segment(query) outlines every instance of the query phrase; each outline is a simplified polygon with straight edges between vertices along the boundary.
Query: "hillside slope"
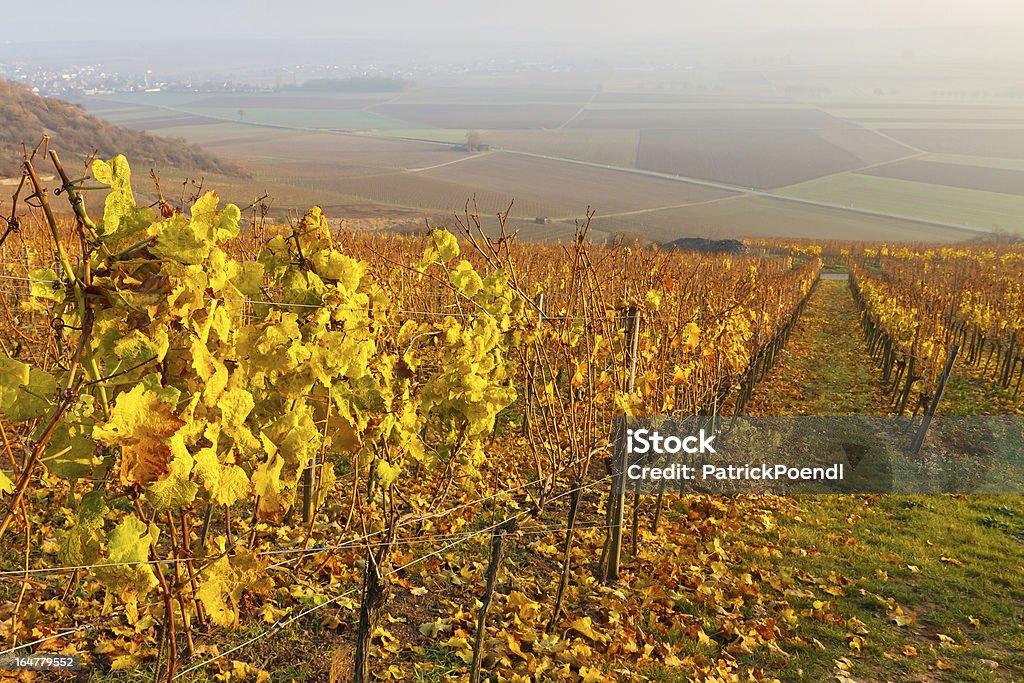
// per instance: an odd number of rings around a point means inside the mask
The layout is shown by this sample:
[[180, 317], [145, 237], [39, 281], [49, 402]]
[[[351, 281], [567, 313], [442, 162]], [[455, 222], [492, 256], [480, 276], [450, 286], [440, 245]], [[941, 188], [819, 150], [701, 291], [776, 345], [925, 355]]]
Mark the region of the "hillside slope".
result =
[[147, 133], [114, 126], [89, 115], [84, 108], [61, 100], [41, 97], [22, 84], [0, 80], [0, 177], [14, 177], [21, 173], [22, 143], [30, 147], [38, 143], [44, 133], [48, 134], [69, 162], [76, 156], [85, 157], [95, 153], [103, 159], [119, 153], [126, 155], [139, 169], [151, 166], [157, 169], [169, 168], [235, 175], [243, 173], [234, 163], [220, 159], [181, 139], [160, 138]]

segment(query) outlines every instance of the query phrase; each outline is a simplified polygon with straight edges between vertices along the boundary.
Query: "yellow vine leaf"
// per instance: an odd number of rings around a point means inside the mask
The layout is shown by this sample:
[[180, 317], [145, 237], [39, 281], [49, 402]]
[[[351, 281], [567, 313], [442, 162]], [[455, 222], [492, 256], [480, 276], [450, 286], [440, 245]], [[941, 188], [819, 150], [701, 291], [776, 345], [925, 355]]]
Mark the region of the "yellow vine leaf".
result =
[[201, 482], [204, 489], [212, 494], [214, 501], [219, 505], [229, 506], [250, 496], [252, 489], [252, 485], [246, 472], [240, 466], [230, 463], [220, 463], [217, 452], [214, 448], [210, 447], [199, 450], [194, 457], [193, 473]]
[[173, 413], [171, 406], [160, 399], [154, 391], [148, 390], [142, 385], [138, 385], [118, 396], [109, 421], [93, 428], [93, 438], [103, 445], [121, 447], [121, 480], [124, 485], [148, 483], [156, 480], [168, 473], [171, 450], [167, 440], [185, 423]]
[[45, 414], [51, 405], [45, 397], [52, 396], [56, 387], [56, 380], [44, 371], [12, 359], [0, 350], [0, 414], [12, 422], [20, 422], [34, 419]]
[[108, 510], [101, 491], [93, 491], [83, 496], [78, 509], [75, 522], [62, 541], [59, 556], [63, 563], [69, 565], [91, 564], [97, 561], [103, 536], [104, 518]]
[[380, 484], [386, 488], [396, 481], [401, 472], [401, 467], [393, 465], [386, 460], [382, 459], [378, 459], [376, 467], [376, 471]]
[[63, 422], [56, 427], [43, 459], [43, 463], [48, 471], [64, 479], [73, 480], [83, 477], [95, 476], [97, 468], [104, 466], [102, 460], [96, 457], [94, 442], [89, 437], [92, 430], [92, 421], [80, 418]]
[[568, 627], [590, 640], [598, 642], [604, 642], [607, 637], [595, 630], [593, 624], [591, 617], [587, 616], [575, 619]]
[[203, 605], [207, 614], [215, 624], [232, 629], [238, 625], [238, 606], [244, 592], [263, 594], [271, 590], [273, 583], [264, 571], [265, 565], [255, 554], [241, 546], [234, 557], [221, 557], [203, 572], [201, 586], [195, 595]]
[[180, 432], [171, 437], [170, 444], [173, 456], [169, 464], [169, 471], [167, 476], [151, 484], [146, 491], [147, 500], [158, 510], [170, 510], [189, 505], [194, 499], [200, 487], [190, 479], [194, 464], [194, 459], [186, 447]]
[[143, 229], [152, 217], [152, 211], [148, 209], [138, 209], [131, 187], [131, 172], [127, 159], [122, 155], [118, 155], [107, 161], [94, 160], [91, 167], [92, 175], [98, 182], [110, 186], [111, 190], [105, 198], [103, 218], [98, 235], [106, 240], [116, 240], [129, 234]]
[[30, 287], [30, 295], [35, 299], [42, 299], [57, 302], [63, 302], [66, 296], [64, 288], [57, 281], [58, 279], [55, 271], [51, 269], [35, 269], [28, 272], [28, 277], [31, 282]]
[[315, 253], [311, 259], [314, 270], [323, 278], [335, 281], [350, 292], [355, 291], [358, 287], [363, 274], [363, 267], [358, 261], [335, 250], [326, 250]]
[[685, 326], [683, 333], [683, 338], [686, 345], [690, 348], [696, 348], [700, 341], [701, 333], [699, 326], [694, 322], [690, 322]]
[[119, 563], [115, 566], [105, 566], [96, 569], [97, 578], [111, 589], [111, 594], [125, 603], [129, 617], [133, 622], [138, 620], [138, 601], [145, 598], [148, 593], [159, 584], [151, 565], [142, 563], [148, 562], [151, 543], [155, 543], [160, 532], [155, 525], [148, 525], [133, 515], [124, 518], [110, 533], [107, 543], [108, 563]]
[[251, 479], [254, 492], [259, 498], [259, 510], [260, 514], [277, 512], [283, 507], [284, 502], [281, 494], [284, 488], [281, 476], [286, 461], [281, 455], [275, 454], [266, 462], [260, 464], [253, 473]]
[[451, 273], [449, 277], [450, 283], [458, 289], [463, 294], [468, 297], [474, 297], [480, 292], [484, 285], [483, 280], [468, 261], [462, 260]]
[[237, 235], [239, 228], [238, 222], [241, 216], [238, 206], [227, 204], [222, 211], [217, 209], [219, 200], [217, 194], [211, 191], [199, 198], [192, 207], [190, 220], [181, 214], [176, 214], [169, 219], [153, 224], [147, 232], [156, 239], [156, 245], [150, 248], [151, 253], [162, 258], [186, 264], [202, 264], [209, 256], [216, 244]]
[[460, 250], [457, 238], [451, 233], [446, 230], [440, 229], [436, 229], [431, 231], [429, 235], [433, 250], [442, 263], [447, 263], [460, 255]]
[[155, 542], [158, 532], [156, 527], [151, 527], [134, 516], [128, 516], [111, 532], [107, 546], [107, 551], [110, 561], [114, 563], [142, 563], [147, 561], [151, 542]]

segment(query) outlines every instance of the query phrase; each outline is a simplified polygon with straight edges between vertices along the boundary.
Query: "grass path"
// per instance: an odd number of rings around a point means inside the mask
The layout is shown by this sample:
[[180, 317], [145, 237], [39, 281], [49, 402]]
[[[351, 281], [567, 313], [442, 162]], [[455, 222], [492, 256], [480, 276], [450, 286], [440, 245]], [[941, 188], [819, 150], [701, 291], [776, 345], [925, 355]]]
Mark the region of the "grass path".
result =
[[820, 280], [803, 315], [799, 321], [780, 360], [755, 390], [747, 411], [753, 415], [825, 415], [884, 414], [888, 405], [866, 349], [856, 309], [846, 280]]
[[[758, 540], [777, 544], [777, 556], [752, 555], [738, 559], [782, 575], [829, 576], [836, 588], [796, 598], [799, 638], [805, 642], [787, 647], [788, 657], [773, 657], [760, 653], [742, 656], [741, 661], [786, 681], [824, 680], [857, 681], [1024, 681], [1024, 554], [1024, 505], [1019, 498], [1004, 496], [849, 496], [796, 497], [798, 510]], [[775, 415], [886, 414], [887, 402], [880, 389], [879, 374], [867, 354], [857, 315], [846, 281], [820, 281], [779, 362], [755, 391], [749, 409], [750, 414]]]
[[[779, 360], [756, 388], [747, 410], [750, 415], [886, 415], [889, 410], [889, 398], [883, 392], [880, 373], [867, 352], [857, 310], [846, 280], [821, 280]], [[1015, 401], [1010, 392], [999, 387], [976, 368], [963, 366], [962, 356], [954, 370], [938, 411], [942, 415], [1024, 414], [1024, 408]]]

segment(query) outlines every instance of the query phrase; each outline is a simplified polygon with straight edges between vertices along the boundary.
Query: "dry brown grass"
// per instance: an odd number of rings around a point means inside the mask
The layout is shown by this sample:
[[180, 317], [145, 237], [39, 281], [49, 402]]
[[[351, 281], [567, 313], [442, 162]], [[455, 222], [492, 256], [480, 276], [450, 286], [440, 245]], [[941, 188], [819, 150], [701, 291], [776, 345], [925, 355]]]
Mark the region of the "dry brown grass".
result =
[[355, 648], [351, 643], [345, 642], [339, 642], [332, 650], [330, 656], [329, 683], [350, 683], [353, 679], [352, 673]]

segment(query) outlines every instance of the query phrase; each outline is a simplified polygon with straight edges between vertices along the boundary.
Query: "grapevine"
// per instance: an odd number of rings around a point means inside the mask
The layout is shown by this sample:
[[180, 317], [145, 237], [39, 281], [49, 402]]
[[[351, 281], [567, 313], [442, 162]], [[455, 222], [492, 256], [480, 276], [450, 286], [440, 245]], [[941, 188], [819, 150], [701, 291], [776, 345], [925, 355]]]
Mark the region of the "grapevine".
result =
[[[127, 161], [122, 156], [92, 164], [91, 177], [108, 188], [101, 219], [95, 223], [53, 154], [75, 221], [70, 228], [57, 221], [30, 159], [24, 164], [47, 232], [6, 275], [26, 284], [11, 306], [4, 291], [7, 323], [22, 335], [0, 349], [0, 413], [5, 431], [30, 445], [20, 461], [8, 443], [9, 469], [0, 470], [6, 512], [0, 535], [14, 534], [34, 486], [63, 492], [68, 527], [59, 533], [59, 562], [75, 570], [67, 588], [138, 628], [159, 623], [155, 646], [172, 681], [204, 632], [242, 627], [254, 603], [274, 608], [276, 551], [299, 551], [360, 585], [353, 668], [358, 681], [370, 676], [371, 641], [395, 576], [394, 552], [417, 535], [459, 530], [446, 511], [488, 500], [495, 522], [483, 528], [513, 533], [498, 521], [538, 519], [554, 501], [575, 500], [608, 479], [597, 472], [611, 458], [611, 417], [624, 414], [716, 414], [742, 410], [751, 388], [778, 352], [816, 281], [821, 262], [814, 251], [764, 259], [756, 254], [707, 257], [591, 245], [583, 223], [571, 245], [522, 245], [503, 229], [494, 237], [468, 210], [454, 233], [438, 228], [416, 238], [333, 232], [316, 206], [291, 225], [270, 230], [255, 259], [247, 259], [242, 211], [208, 191], [184, 208], [138, 206]], [[547, 620], [549, 630], [560, 622], [578, 514], [567, 516], [556, 605]], [[522, 466], [510, 467], [491, 456], [497, 438], [528, 454]], [[632, 316], [641, 325], [634, 371], [627, 369], [626, 321]], [[337, 563], [345, 548], [358, 552], [361, 569]], [[135, 666], [146, 653], [136, 653], [111, 665]]]

